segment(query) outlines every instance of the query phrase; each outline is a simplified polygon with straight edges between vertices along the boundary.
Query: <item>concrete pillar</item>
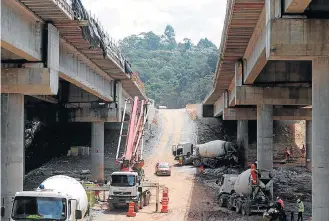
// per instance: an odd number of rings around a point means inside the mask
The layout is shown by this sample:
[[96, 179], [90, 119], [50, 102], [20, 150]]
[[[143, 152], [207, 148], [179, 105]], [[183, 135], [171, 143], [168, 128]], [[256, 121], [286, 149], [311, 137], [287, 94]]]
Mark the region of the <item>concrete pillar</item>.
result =
[[[263, 105], [257, 105], [257, 153], [258, 169], [269, 171], [273, 171], [273, 106], [271, 105], [267, 105], [261, 104]], [[273, 198], [273, 184], [270, 188], [271, 195]]]
[[272, 170], [273, 168], [273, 122], [272, 118], [273, 114], [273, 106], [271, 105], [258, 105], [257, 108], [257, 155], [258, 167], [259, 169], [268, 170]]
[[249, 143], [248, 136], [248, 121], [246, 120], [238, 120], [237, 125], [237, 140], [239, 147], [240, 150], [242, 150], [243, 156], [240, 156], [244, 158], [243, 159], [242, 163], [243, 163], [245, 168], [249, 167], [248, 166], [248, 141]]
[[24, 95], [20, 94], [1, 94], [1, 200], [4, 199], [5, 212], [5, 216], [4, 220], [9, 220], [11, 213], [12, 198], [16, 192], [23, 190], [23, 175], [24, 137]]
[[91, 134], [91, 165], [92, 163], [91, 176], [93, 181], [95, 180], [100, 181], [104, 181], [104, 122], [94, 122], [92, 123]]
[[312, 121], [306, 121], [306, 139], [305, 143], [306, 145], [306, 166], [309, 171], [313, 170], [312, 169]]
[[312, 215], [313, 221], [319, 221], [328, 220], [329, 214], [329, 189], [328, 185], [329, 181], [329, 113], [329, 91], [328, 87], [329, 83], [329, 57], [314, 58], [312, 65], [312, 197]]

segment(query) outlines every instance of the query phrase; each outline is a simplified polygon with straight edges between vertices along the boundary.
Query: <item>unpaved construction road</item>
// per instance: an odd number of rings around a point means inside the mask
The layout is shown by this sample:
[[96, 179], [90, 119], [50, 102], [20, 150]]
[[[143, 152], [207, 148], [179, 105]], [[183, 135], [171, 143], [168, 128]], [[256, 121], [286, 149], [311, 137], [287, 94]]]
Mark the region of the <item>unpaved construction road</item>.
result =
[[[117, 209], [114, 211], [99, 210], [94, 212], [93, 220], [98, 221], [111, 221], [132, 220], [143, 221], [148, 220], [171, 221], [229, 220], [247, 220], [237, 216], [233, 213], [224, 209], [219, 208], [215, 201], [216, 197], [216, 192], [212, 191], [206, 187], [198, 183], [195, 178], [195, 174], [198, 173], [196, 168], [187, 166], [181, 167], [177, 166], [171, 153], [171, 146], [181, 141], [183, 136], [186, 139], [186, 131], [190, 131], [192, 126], [186, 120], [188, 116], [185, 109], [168, 110], [159, 110], [159, 116], [162, 127], [162, 133], [158, 144], [153, 149], [149, 156], [145, 156], [145, 177], [151, 182], [156, 182], [169, 188], [169, 213], [160, 213], [161, 207], [161, 203], [158, 212], [155, 212], [156, 204], [155, 190], [152, 190], [152, 195], [150, 204], [139, 211], [135, 217], [126, 217], [127, 208]], [[171, 176], [165, 177], [154, 176], [155, 164], [160, 161], [165, 161], [172, 165], [172, 171]], [[161, 201], [162, 195], [161, 190], [159, 198]], [[106, 205], [102, 208], [105, 209]]]

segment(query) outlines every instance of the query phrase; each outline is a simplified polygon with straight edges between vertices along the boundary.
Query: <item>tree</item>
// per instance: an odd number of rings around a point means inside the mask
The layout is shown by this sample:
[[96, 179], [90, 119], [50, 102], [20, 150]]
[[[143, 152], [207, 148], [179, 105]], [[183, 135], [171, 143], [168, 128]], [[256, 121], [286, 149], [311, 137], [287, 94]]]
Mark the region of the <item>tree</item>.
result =
[[207, 39], [201, 39], [196, 47], [194, 46], [189, 38], [186, 38], [181, 42], [177, 44], [175, 37], [175, 30], [168, 24], [163, 35], [159, 36], [152, 32], [142, 33], [138, 35], [129, 36], [120, 41], [120, 45], [126, 56], [132, 64], [132, 68], [140, 73], [140, 77], [143, 81], [145, 85], [147, 96], [155, 100], [158, 105], [165, 105], [171, 108], [178, 108], [183, 107], [188, 103], [198, 103], [202, 101], [209, 91], [212, 84], [212, 74], [216, 68], [217, 58], [217, 49], [212, 42]]

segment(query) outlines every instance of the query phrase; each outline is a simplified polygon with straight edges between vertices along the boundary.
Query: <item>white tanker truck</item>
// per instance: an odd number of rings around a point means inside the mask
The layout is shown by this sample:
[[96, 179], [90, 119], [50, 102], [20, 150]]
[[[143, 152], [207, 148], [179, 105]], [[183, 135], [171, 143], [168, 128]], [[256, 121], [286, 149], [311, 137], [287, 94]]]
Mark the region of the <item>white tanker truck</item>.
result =
[[234, 143], [221, 140], [215, 140], [202, 144], [198, 144], [193, 147], [193, 145], [189, 143], [175, 145], [171, 148], [175, 159], [178, 159], [179, 155], [183, 155], [183, 165], [189, 164], [193, 163], [194, 166], [199, 167], [202, 161], [206, 165], [215, 168], [217, 164], [223, 161], [238, 163], [237, 150], [237, 145]]
[[249, 215], [252, 213], [264, 213], [269, 206], [271, 206], [273, 193], [272, 192], [273, 176], [271, 172], [257, 170], [258, 177], [257, 180], [257, 184], [253, 185], [251, 181], [251, 169], [248, 169], [239, 175], [225, 174], [218, 180], [216, 182], [220, 187], [218, 198], [220, 207], [226, 207], [231, 210], [235, 209], [237, 213], [242, 213], [242, 215]]
[[[89, 213], [89, 206], [86, 192], [83, 186], [76, 179], [66, 176], [59, 175], [50, 177], [41, 183], [35, 191], [27, 191], [17, 192], [14, 197], [13, 202], [11, 218], [10, 220], [32, 220], [36, 219], [49, 220], [61, 220], [65, 221], [72, 220], [83, 220]], [[4, 208], [2, 208], [2, 216], [4, 216]]]

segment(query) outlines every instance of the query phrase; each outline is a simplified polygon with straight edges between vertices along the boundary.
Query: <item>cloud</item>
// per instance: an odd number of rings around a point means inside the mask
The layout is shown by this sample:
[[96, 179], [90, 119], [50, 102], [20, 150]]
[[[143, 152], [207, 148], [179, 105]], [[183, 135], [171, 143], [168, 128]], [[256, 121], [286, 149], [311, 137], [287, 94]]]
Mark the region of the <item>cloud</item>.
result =
[[176, 35], [176, 39], [181, 42], [185, 37], [191, 39], [194, 43], [198, 42], [200, 38], [207, 38], [219, 46], [226, 8], [226, 0], [165, 0], [120, 0], [115, 1], [103, 0], [82, 0], [85, 8], [95, 14], [103, 26], [114, 39], [118, 40], [130, 35], [145, 32], [152, 31], [157, 34], [163, 34], [166, 24], [170, 24], [175, 29]]

